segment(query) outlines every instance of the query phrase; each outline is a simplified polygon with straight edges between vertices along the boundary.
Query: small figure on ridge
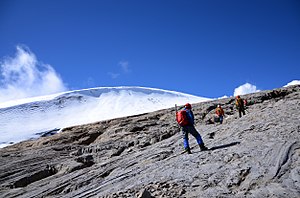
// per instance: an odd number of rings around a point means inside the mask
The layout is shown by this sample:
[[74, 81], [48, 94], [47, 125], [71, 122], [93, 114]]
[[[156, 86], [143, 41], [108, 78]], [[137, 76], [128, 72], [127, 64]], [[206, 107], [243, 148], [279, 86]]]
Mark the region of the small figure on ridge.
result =
[[224, 111], [221, 106], [221, 105], [217, 105], [216, 112], [216, 113], [218, 120], [220, 123], [221, 125], [223, 122], [224, 115]]
[[235, 103], [237, 108], [239, 112], [239, 117], [242, 117], [242, 112], [244, 116], [245, 114], [245, 108], [243, 99], [238, 95], [236, 97]]

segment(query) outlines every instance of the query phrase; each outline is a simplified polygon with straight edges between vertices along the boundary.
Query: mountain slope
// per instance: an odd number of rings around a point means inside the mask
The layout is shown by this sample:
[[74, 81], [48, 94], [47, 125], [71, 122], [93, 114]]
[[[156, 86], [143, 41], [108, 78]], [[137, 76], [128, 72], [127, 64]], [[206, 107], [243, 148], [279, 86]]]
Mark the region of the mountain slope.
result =
[[[210, 151], [200, 152], [195, 140], [190, 137], [193, 155], [182, 154], [182, 144], [181, 135], [174, 120], [174, 108], [167, 109], [135, 116], [113, 119], [90, 124], [71, 127], [63, 129], [61, 133], [51, 136], [23, 142], [0, 149], [0, 196], [5, 197], [136, 197], [146, 197], [146, 194], [157, 197], [300, 197], [300, 157], [300, 118], [299, 114], [300, 106], [300, 85], [285, 88], [246, 95], [246, 99], [254, 104], [248, 107], [246, 115], [239, 119], [234, 105], [234, 99], [230, 98], [199, 103], [193, 106], [198, 129]], [[226, 118], [223, 125], [213, 124], [207, 124], [212, 117], [217, 104], [222, 104], [225, 110]]]
[[101, 87], [99, 88], [88, 89], [68, 92], [47, 96], [23, 100], [19, 101], [26, 103], [3, 108], [7, 105], [12, 105], [11, 103], [3, 104], [0, 110], [0, 147], [7, 145], [11, 142], [17, 142], [32, 138], [36, 138], [47, 133], [56, 133], [60, 128], [99, 121], [113, 118], [139, 114], [172, 107], [176, 104], [182, 104], [182, 102], [187, 101], [192, 103], [204, 101], [210, 99], [172, 91], [151, 88], [135, 87]]

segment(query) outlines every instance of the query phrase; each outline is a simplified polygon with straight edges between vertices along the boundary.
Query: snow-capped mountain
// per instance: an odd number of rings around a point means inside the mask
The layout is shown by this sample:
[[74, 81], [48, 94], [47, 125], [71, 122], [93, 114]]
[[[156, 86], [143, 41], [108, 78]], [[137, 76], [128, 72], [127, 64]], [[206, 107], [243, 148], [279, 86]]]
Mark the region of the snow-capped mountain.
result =
[[70, 126], [99, 121], [108, 119], [139, 114], [158, 110], [172, 107], [176, 104], [181, 105], [188, 102], [195, 103], [210, 100], [209, 98], [199, 97], [178, 92], [152, 88], [136, 87], [100, 87], [98, 88], [86, 89], [66, 92], [57, 94], [8, 102], [0, 104], [0, 148], [7, 145], [31, 138], [36, 138], [50, 131], [55, 132], [62, 128]]

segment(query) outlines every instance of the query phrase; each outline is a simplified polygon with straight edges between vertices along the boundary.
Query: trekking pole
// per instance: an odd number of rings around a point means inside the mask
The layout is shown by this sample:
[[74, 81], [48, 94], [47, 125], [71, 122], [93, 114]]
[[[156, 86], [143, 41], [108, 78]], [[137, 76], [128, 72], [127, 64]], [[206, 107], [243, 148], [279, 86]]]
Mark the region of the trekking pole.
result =
[[180, 130], [180, 127], [177, 121], [177, 112], [178, 114], [177, 104], [175, 104], [175, 120], [177, 124], [178, 129]]
[[177, 121], [177, 116], [178, 110], [179, 110], [183, 108], [184, 107], [178, 108], [180, 109], [177, 108], [177, 104], [175, 104], [175, 120], [177, 124], [177, 126], [179, 130], [180, 131], [181, 131], [181, 127]]

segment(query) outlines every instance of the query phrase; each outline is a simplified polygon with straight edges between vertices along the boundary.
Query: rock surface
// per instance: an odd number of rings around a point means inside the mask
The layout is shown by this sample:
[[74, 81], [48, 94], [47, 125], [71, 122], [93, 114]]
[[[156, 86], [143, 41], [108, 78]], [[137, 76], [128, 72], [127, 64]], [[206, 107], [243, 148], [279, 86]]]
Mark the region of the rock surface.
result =
[[[234, 98], [229, 98], [194, 104], [193, 109], [195, 115], [196, 127], [210, 150], [201, 152], [194, 138], [190, 136], [190, 142], [193, 154], [189, 155], [183, 152], [181, 134], [176, 124], [174, 108], [162, 110], [150, 113], [66, 128], [59, 133], [54, 135], [24, 142], [0, 149], [0, 197], [53, 197], [101, 197], [105, 198], [120, 197], [246, 197], [300, 197], [300, 85], [242, 96], [251, 104], [247, 107], [246, 116], [238, 119], [238, 113], [234, 106]], [[213, 117], [217, 104], [221, 104], [225, 112], [225, 119], [223, 124], [209, 124]]]

